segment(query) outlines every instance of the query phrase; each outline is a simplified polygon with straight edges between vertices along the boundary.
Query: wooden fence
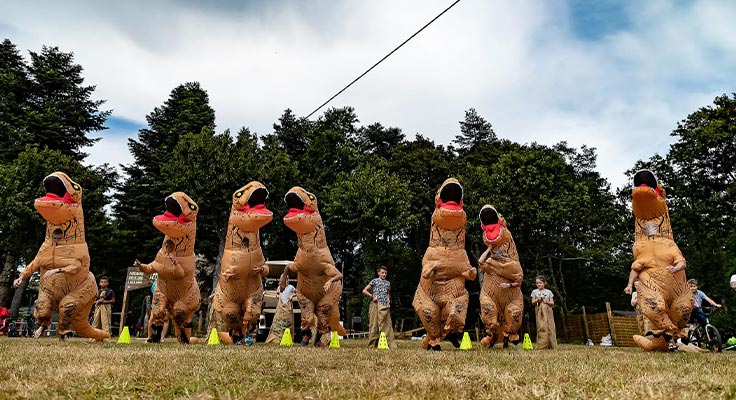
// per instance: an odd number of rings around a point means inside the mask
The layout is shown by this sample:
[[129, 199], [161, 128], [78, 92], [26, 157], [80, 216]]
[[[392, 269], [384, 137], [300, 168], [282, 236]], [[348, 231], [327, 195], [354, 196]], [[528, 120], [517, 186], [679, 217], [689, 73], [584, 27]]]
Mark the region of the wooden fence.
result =
[[573, 341], [577, 340], [585, 342], [589, 337], [595, 345], [599, 345], [602, 337], [611, 334], [613, 341], [616, 346], [628, 347], [636, 347], [631, 336], [639, 334], [637, 321], [635, 316], [631, 315], [622, 316], [618, 315], [614, 315], [610, 308], [610, 304], [606, 303], [607, 313], [586, 314], [584, 306], [582, 314], [561, 316], [555, 315], [557, 333], [557, 337], [566, 341]]

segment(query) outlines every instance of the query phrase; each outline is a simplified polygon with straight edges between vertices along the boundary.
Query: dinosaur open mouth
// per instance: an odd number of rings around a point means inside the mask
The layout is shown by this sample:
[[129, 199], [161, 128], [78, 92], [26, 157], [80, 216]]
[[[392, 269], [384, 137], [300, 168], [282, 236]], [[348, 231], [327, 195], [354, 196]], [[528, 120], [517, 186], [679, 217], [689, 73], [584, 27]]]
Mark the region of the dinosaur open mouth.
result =
[[238, 211], [242, 213], [253, 213], [267, 216], [271, 216], [274, 214], [269, 210], [265, 207], [265, 201], [268, 197], [269, 194], [266, 188], [260, 187], [253, 191], [247, 201]]
[[634, 175], [633, 180], [633, 185], [634, 189], [639, 188], [648, 188], [655, 192], [661, 196], [661, 191], [658, 185], [658, 181], [655, 175], [651, 171], [647, 170], [640, 170]]
[[285, 197], [285, 201], [289, 210], [284, 219], [289, 219], [301, 214], [309, 214], [313, 213], [306, 209], [306, 205], [299, 195], [293, 192], [289, 192]]
[[165, 201], [166, 208], [166, 212], [162, 215], [157, 216], [154, 218], [158, 221], [167, 222], [177, 222], [183, 224], [189, 223], [190, 221], [183, 213], [182, 207], [176, 199], [172, 196], [168, 196]]
[[46, 191], [47, 192], [45, 196], [38, 199], [36, 201], [49, 202], [55, 202], [60, 201], [67, 204], [72, 204], [76, 203], [68, 192], [62, 179], [54, 175], [49, 175], [44, 179], [43, 184]]
[[654, 190], [657, 186], [657, 180], [655, 176], [651, 171], [646, 170], [642, 170], [637, 172], [634, 176], [633, 180], [634, 184], [634, 187], [646, 187], [650, 188]]
[[452, 211], [459, 211], [463, 210], [462, 200], [463, 198], [463, 190], [461, 185], [454, 182], [450, 182], [445, 185], [440, 191], [440, 202], [439, 206], [440, 208]]
[[486, 240], [490, 241], [494, 241], [498, 239], [501, 233], [501, 225], [499, 220], [497, 211], [491, 207], [486, 207], [481, 210], [480, 214], [481, 226], [484, 232]]

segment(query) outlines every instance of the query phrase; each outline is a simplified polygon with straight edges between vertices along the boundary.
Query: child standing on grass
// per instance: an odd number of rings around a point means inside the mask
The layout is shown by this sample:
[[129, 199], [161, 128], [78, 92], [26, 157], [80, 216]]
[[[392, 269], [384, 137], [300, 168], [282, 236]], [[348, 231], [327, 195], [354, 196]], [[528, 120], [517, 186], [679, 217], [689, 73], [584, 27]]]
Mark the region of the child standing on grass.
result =
[[286, 328], [290, 329], [293, 341], [294, 328], [293, 300], [296, 296], [295, 292], [296, 290], [294, 286], [288, 283], [282, 292], [279, 286], [277, 289], [277, 303], [276, 312], [273, 319], [267, 339], [265, 343], [273, 343], [280, 344], [281, 340]]
[[380, 266], [377, 270], [378, 277], [371, 280], [367, 286], [363, 289], [362, 293], [371, 298], [369, 313], [369, 340], [368, 347], [373, 348], [377, 347], [381, 331], [386, 334], [388, 345], [390, 349], [396, 349], [397, 347], [395, 340], [390, 313], [390, 282], [386, 279], [388, 272], [388, 268], [384, 266]]
[[545, 278], [541, 276], [537, 276], [535, 281], [537, 288], [532, 291], [531, 295], [532, 299], [532, 303], [535, 307], [536, 313], [537, 335], [536, 345], [538, 349], [556, 349], [557, 345], [556, 336], [556, 330], [552, 307], [554, 305], [553, 294], [549, 289], [546, 289], [546, 282]]

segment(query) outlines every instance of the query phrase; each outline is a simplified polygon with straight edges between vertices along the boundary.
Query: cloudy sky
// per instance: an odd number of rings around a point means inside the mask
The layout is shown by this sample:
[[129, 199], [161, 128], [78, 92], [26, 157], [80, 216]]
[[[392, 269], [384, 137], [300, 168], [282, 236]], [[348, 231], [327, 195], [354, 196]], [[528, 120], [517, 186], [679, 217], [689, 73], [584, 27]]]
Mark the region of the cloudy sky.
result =
[[[736, 92], [736, 1], [618, 1], [556, 0], [512, 1], [464, 0], [329, 105], [355, 107], [362, 124], [376, 122], [401, 128], [410, 139], [416, 132], [448, 145], [457, 133], [466, 109], [473, 107], [493, 125], [498, 136], [520, 142], [553, 144], [563, 140], [576, 147], [584, 144], [598, 149], [598, 169], [615, 187], [626, 183], [623, 173], [636, 161], [667, 150], [675, 124], [700, 107], [711, 104], [715, 95]], [[166, 100], [173, 87], [188, 81], [199, 81], [208, 92], [217, 117], [218, 131], [246, 126], [261, 134], [266, 134], [285, 108], [291, 108], [298, 115], [306, 115], [453, 2], [449, 0], [239, 1], [62, 1], [4, 2], [0, 16], [0, 38], [7, 37], [22, 50], [39, 51], [42, 45], [53, 45], [74, 53], [76, 61], [84, 67], [85, 83], [97, 85], [96, 96], [114, 111], [101, 141], [90, 152], [89, 163], [130, 163], [126, 140], [145, 124], [145, 116]]]

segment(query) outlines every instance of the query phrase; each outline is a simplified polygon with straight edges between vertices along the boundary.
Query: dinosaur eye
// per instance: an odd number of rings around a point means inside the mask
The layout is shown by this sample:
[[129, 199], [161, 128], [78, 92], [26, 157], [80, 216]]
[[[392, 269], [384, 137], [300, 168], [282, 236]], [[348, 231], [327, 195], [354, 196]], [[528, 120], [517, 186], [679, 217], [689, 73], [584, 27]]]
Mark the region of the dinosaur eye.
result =
[[310, 200], [314, 200], [315, 198], [316, 197], [312, 194], [309, 194], [308, 197]]
[[78, 191], [79, 189], [80, 191], [80, 186], [78, 184], [74, 183], [73, 182], [72, 187], [73, 189]]
[[189, 204], [189, 208], [192, 210], [196, 210], [196, 206], [193, 204]]
[[243, 191], [240, 191], [236, 193], [235, 196], [237, 198], [239, 198], [243, 196]]

